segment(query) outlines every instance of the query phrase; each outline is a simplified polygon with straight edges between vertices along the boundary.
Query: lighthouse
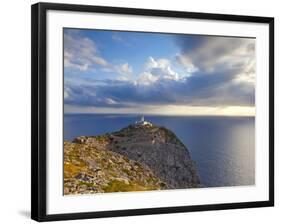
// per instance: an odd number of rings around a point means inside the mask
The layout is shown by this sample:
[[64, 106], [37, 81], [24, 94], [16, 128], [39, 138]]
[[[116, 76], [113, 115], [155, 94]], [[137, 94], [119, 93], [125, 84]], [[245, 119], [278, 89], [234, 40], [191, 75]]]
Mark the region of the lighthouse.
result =
[[145, 121], [145, 119], [143, 115], [142, 115], [140, 120], [135, 122], [136, 125], [139, 126], [150, 126], [151, 128], [152, 125], [153, 124], [147, 121]]

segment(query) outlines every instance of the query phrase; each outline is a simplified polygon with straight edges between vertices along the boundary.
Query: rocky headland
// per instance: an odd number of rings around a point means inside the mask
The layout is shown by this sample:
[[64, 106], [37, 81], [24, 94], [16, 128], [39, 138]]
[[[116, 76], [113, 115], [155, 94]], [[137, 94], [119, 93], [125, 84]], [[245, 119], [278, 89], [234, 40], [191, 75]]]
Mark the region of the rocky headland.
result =
[[172, 131], [164, 127], [159, 127], [148, 122], [141, 123], [130, 125], [118, 131], [98, 136], [81, 136], [76, 138], [71, 142], [64, 141], [64, 194], [81, 194], [109, 192], [140, 191], [151, 190], [188, 188], [200, 186], [200, 180], [195, 165], [190, 155], [188, 150]]

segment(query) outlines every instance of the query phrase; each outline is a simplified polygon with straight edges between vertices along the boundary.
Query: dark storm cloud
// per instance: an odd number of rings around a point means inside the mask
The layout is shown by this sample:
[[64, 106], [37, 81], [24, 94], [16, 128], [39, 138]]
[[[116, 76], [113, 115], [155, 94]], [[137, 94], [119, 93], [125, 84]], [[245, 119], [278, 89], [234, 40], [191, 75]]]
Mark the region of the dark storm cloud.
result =
[[193, 36], [187, 35], [185, 36], [176, 36], [175, 40], [180, 48], [180, 53], [177, 58], [179, 62], [184, 66], [188, 66], [192, 64], [197, 67], [202, 71], [206, 72], [213, 71], [220, 71], [224, 70], [226, 72], [233, 67], [239, 67], [242, 72], [248, 62], [255, 59], [255, 40], [247, 38], [226, 37], [208, 36]]

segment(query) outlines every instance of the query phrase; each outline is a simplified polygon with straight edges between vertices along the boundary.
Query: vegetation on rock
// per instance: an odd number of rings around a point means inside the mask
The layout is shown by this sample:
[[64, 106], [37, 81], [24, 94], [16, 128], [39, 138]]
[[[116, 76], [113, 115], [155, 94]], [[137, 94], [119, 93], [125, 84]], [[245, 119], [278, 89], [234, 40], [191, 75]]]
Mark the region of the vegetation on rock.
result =
[[[65, 141], [64, 144], [64, 195], [75, 194], [87, 194], [92, 193], [115, 192], [157, 190], [161, 189], [166, 185], [159, 178], [155, 176], [151, 170], [146, 166], [125, 157], [120, 154], [100, 148], [98, 149], [92, 146], [85, 144], [73, 143]], [[107, 138], [99, 137], [95, 137], [96, 141], [104, 145], [104, 140]]]

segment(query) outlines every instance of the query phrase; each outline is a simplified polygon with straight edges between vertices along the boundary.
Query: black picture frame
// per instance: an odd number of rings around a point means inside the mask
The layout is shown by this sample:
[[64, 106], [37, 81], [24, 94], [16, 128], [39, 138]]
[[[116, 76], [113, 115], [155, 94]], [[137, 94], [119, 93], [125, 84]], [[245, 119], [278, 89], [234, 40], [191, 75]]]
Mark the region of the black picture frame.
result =
[[[274, 206], [274, 18], [266, 17], [231, 15], [174, 11], [154, 10], [148, 9], [126, 8], [67, 4], [43, 3], [32, 4], [31, 31], [32, 41], [31, 56], [32, 62], [31, 66], [32, 80], [31, 87], [32, 103], [31, 107], [32, 135], [31, 145], [32, 149], [31, 162], [31, 173], [32, 177], [31, 184], [31, 218], [37, 221], [46, 221], [78, 219], [124, 216], [171, 213], [214, 210], [246, 208]], [[269, 106], [269, 186], [269, 200], [263, 201], [237, 203], [215, 204], [189, 206], [167, 207], [142, 209], [122, 210], [61, 214], [54, 214], [50, 215], [46, 214], [46, 181], [47, 177], [46, 168], [46, 130], [47, 124], [46, 120], [47, 116], [46, 111], [46, 38], [46, 14], [48, 10], [57, 10], [81, 12], [95, 12], [116, 14], [167, 17], [199, 19], [223, 21], [248, 22], [261, 23], [269, 25]]]

